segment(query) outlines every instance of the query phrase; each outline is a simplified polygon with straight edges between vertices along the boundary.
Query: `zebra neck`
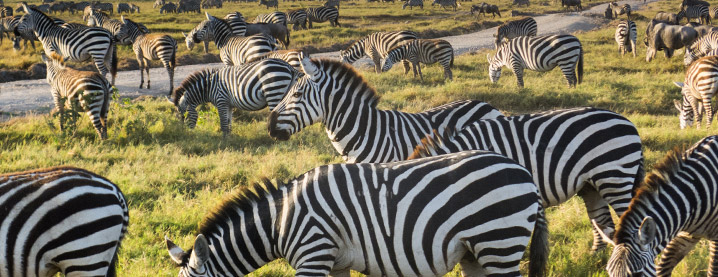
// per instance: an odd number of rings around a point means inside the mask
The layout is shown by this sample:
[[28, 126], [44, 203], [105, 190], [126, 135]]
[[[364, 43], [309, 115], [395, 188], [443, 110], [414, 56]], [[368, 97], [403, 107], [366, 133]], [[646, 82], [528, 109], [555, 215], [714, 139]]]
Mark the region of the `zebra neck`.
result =
[[379, 110], [369, 105], [365, 105], [358, 108], [348, 110], [336, 109], [335, 114], [331, 114], [324, 123], [326, 131], [334, 148], [340, 153], [346, 162], [358, 162], [354, 159], [366, 150], [365, 147], [372, 148], [374, 145], [363, 145], [364, 141], [371, 137], [373, 141], [380, 141], [386, 143], [391, 141], [390, 137], [398, 134], [391, 132], [387, 132], [383, 127], [395, 122], [390, 122], [386, 119], [396, 120], [400, 120], [392, 115], [385, 115], [388, 113], [393, 113], [396, 111], [387, 111]]
[[229, 27], [221, 25], [222, 24], [216, 24], [216, 26], [214, 30], [214, 37], [215, 43], [219, 49], [223, 48], [228, 42], [232, 35], [231, 29], [229, 29]]

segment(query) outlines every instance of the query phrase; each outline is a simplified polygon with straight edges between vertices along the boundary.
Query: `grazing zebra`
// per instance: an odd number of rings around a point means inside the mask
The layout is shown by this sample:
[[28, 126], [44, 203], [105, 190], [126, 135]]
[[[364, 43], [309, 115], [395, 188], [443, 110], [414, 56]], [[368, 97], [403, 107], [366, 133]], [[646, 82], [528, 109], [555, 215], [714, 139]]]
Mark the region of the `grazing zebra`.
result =
[[[389, 51], [391, 49], [406, 41], [417, 39], [419, 35], [411, 31], [391, 31], [389, 32], [377, 32], [369, 35], [357, 41], [347, 48], [347, 49], [340, 51], [340, 59], [346, 63], [353, 63], [365, 55], [367, 55], [374, 62], [376, 74], [381, 72], [381, 60], [385, 58]], [[403, 61], [405, 71], [403, 72], [407, 73], [409, 69], [409, 61]]]
[[[0, 32], [0, 44], [2, 44], [3, 38], [3, 34], [5, 34], [10, 40], [10, 33], [13, 33], [20, 20], [21, 16], [17, 15], [19, 16], [8, 16], [0, 18]], [[33, 42], [33, 49], [35, 48]]]
[[636, 55], [636, 51], [637, 29], [635, 22], [628, 20], [621, 20], [619, 23], [615, 32], [615, 39], [618, 45], [618, 49], [622, 56], [627, 52], [632, 52], [635, 59]]
[[411, 154], [415, 145], [433, 129], [456, 129], [482, 118], [495, 118], [503, 115], [485, 102], [477, 101], [458, 101], [439, 106], [420, 113], [407, 113], [391, 110], [381, 110], [376, 108], [378, 98], [375, 90], [349, 65], [331, 60], [310, 60], [306, 58], [301, 61], [305, 75], [294, 84], [280, 104], [270, 113], [269, 132], [271, 137], [281, 140], [288, 140], [291, 135], [316, 122], [322, 122], [334, 147], [346, 162], [354, 163], [361, 162], [387, 162], [404, 160]]
[[108, 31], [102, 28], [93, 27], [84, 29], [69, 29], [63, 28], [55, 24], [51, 18], [39, 11], [21, 4], [27, 14], [23, 16], [18, 25], [18, 29], [25, 28], [34, 32], [44, 47], [45, 53], [49, 55], [54, 52], [60, 54], [64, 58], [76, 61], [84, 61], [92, 57], [98, 70], [103, 76], [110, 72], [112, 77], [112, 84], [114, 85], [117, 67], [117, 58], [113, 35]]
[[[65, 66], [64, 62], [62, 57], [55, 53], [48, 57], [43, 53], [41, 56], [47, 67], [47, 73], [46, 78], [51, 88], [51, 92], [55, 106], [53, 113], [61, 113], [66, 109], [78, 109], [87, 113], [101, 139], [107, 139], [107, 115], [109, 108], [110, 96], [112, 92], [112, 87], [105, 77], [95, 72], [83, 71], [79, 71]], [[61, 130], [65, 130], [62, 119], [60, 125]]]
[[58, 272], [64, 276], [115, 276], [115, 266], [121, 242], [126, 233], [129, 220], [127, 203], [119, 187], [103, 177], [83, 169], [64, 166], [36, 170], [10, 173], [0, 175], [0, 223], [0, 276], [55, 276]]
[[701, 37], [685, 49], [684, 61], [684, 65], [688, 66], [700, 58], [706, 56], [710, 51], [718, 49], [718, 32], [710, 32], [706, 35]]
[[301, 65], [301, 60], [304, 56], [308, 57], [309, 55], [304, 52], [300, 49], [291, 49], [289, 50], [279, 50], [270, 52], [265, 54], [261, 56], [256, 57], [247, 61], [247, 63], [252, 63], [256, 61], [267, 59], [278, 59], [282, 60], [286, 62], [299, 72], [303, 72]]
[[283, 12], [278, 11], [273, 13], [265, 14], [261, 14], [257, 15], [257, 16], [253, 22], [254, 23], [271, 23], [280, 24], [286, 27], [287, 25], [287, 16], [288, 15]]
[[[259, 34], [246, 37], [238, 37], [233, 34], [228, 23], [206, 13], [207, 19], [202, 22], [187, 36], [187, 40], [196, 43], [213, 38], [215, 43], [220, 51], [220, 58], [225, 65], [240, 65], [244, 63], [248, 60], [275, 50], [277, 50], [277, 43], [274, 38], [264, 34]], [[188, 48], [191, 48], [188, 42]]]
[[419, 7], [423, 10], [423, 0], [409, 0], [405, 1], [402, 7], [402, 9], [405, 9], [407, 6], [411, 8], [409, 9], [413, 9], [414, 6], [418, 6]]
[[583, 72], [583, 52], [581, 43], [575, 36], [569, 35], [553, 35], [551, 36], [523, 37], [515, 38], [506, 43], [502, 44], [493, 58], [487, 54], [487, 58], [489, 63], [489, 71], [490, 79], [494, 84], [500, 79], [502, 66], [510, 67], [516, 76], [519, 88], [524, 88], [523, 75], [524, 68], [541, 72], [549, 71], [557, 66], [561, 68], [564, 76], [567, 79], [569, 87], [574, 87], [582, 82]]
[[220, 119], [221, 127], [224, 137], [230, 133], [232, 112], [232, 108], [254, 111], [268, 107], [271, 111], [280, 102], [293, 82], [297, 79], [300, 73], [284, 61], [276, 59], [265, 59], [260, 61], [239, 66], [225, 67], [218, 69], [207, 69], [193, 73], [183, 81], [181, 85], [175, 89], [172, 95], [172, 99], [182, 120], [187, 111], [187, 123], [190, 128], [194, 128], [198, 119], [197, 106], [209, 102], [216, 106]]
[[123, 23], [122, 21], [110, 18], [106, 13], [95, 10], [90, 10], [89, 16], [87, 18], [87, 25], [91, 27], [100, 27], [105, 29], [109, 31], [113, 36], [117, 36], [120, 31], [122, 27]]
[[307, 17], [309, 28], [312, 28], [312, 23], [315, 22], [319, 23], [329, 21], [332, 27], [342, 27], [338, 21], [339, 15], [338, 9], [331, 7], [317, 7], [315, 8], [306, 8], [305, 11], [307, 13]]
[[690, 22], [691, 19], [698, 18], [701, 24], [710, 24], [709, 7], [700, 5], [700, 6], [697, 5], [693, 6], [688, 6], [677, 14], [677, 19], [679, 23], [681, 19], [686, 18], [687, 22]]
[[700, 105], [706, 111], [707, 125], [709, 129], [712, 122], [713, 113], [711, 104], [712, 100], [718, 90], [718, 56], [706, 56], [691, 64], [686, 71], [685, 79], [684, 83], [675, 82], [675, 84], [682, 88], [683, 104], [679, 106], [677, 100], [675, 103], [680, 112], [680, 125], [681, 129], [692, 125], [694, 118], [698, 129], [700, 127], [702, 112], [699, 111]]
[[307, 15], [306, 11], [302, 9], [298, 9], [298, 10], [289, 11], [287, 15], [287, 23], [289, 23], [293, 24], [293, 30], [299, 30], [300, 27], [306, 30], [307, 28]]
[[205, 276], [244, 276], [275, 259], [283, 258], [296, 269], [296, 276], [348, 276], [351, 269], [370, 276], [441, 276], [453, 270], [457, 263], [461, 263], [463, 276], [520, 276], [519, 262], [531, 239], [529, 272], [533, 276], [542, 276], [548, 254], [547, 228], [537, 191], [529, 172], [512, 160], [490, 152], [469, 151], [449, 155], [383, 164], [336, 164], [317, 167], [284, 184], [274, 184], [266, 179], [233, 196], [206, 218], [200, 228], [192, 250], [186, 252], [166, 238], [171, 259], [181, 266], [179, 276], [188, 276], [201, 273]]
[[173, 83], [177, 46], [177, 41], [169, 35], [157, 34], [151, 34], [142, 28], [132, 20], [126, 19], [122, 15], [123, 29], [117, 39], [127, 45], [131, 44], [138, 61], [141, 77], [139, 88], [141, 89], [144, 83], [144, 77], [143, 68], [147, 74], [147, 89], [150, 89], [150, 61], [159, 59], [167, 70], [169, 77], [170, 88], [168, 94], [171, 95], [173, 88]]
[[[718, 272], [718, 250], [718, 242], [714, 239], [718, 233], [716, 229], [718, 222], [715, 215], [718, 210], [718, 186], [716, 182], [718, 178], [718, 136], [709, 136], [699, 141], [682, 154], [677, 149], [667, 154], [663, 161], [659, 162], [638, 189], [627, 212], [621, 217], [614, 235], [609, 234], [615, 229], [593, 224], [599, 229], [604, 230], [604, 239], [615, 246], [606, 268], [610, 276], [670, 276], [674, 268], [693, 248], [703, 238], [710, 239], [710, 261], [707, 276], [716, 276]], [[655, 264], [655, 257], [662, 252], [658, 265]]]
[[498, 46], [505, 40], [509, 40], [521, 36], [537, 36], [537, 23], [532, 17], [526, 17], [521, 19], [508, 21], [497, 28], [496, 34], [494, 35], [495, 39], [495, 46], [498, 50]]
[[[634, 186], [643, 176], [641, 141], [636, 128], [629, 120], [613, 112], [592, 108], [574, 108], [540, 113], [475, 121], [451, 135], [442, 138], [438, 133], [425, 139], [410, 158], [422, 157], [468, 150], [490, 150], [506, 156], [525, 166], [532, 174], [544, 203], [548, 206], [559, 205], [577, 194], [584, 199], [589, 218], [607, 226], [614, 226], [608, 205], [614, 209], [619, 216], [625, 212], [629, 205]], [[593, 251], [606, 246], [595, 229]]]
[[432, 3], [432, 7], [436, 4], [437, 4], [444, 9], [446, 9], [446, 7], [453, 7], [453, 8], [455, 12], [457, 8], [457, 4], [456, 0], [434, 0]]
[[386, 72], [396, 63], [400, 61], [407, 60], [412, 63], [414, 75], [416, 78], [417, 72], [422, 81], [423, 77], [421, 70], [420, 63], [429, 64], [440, 63], [444, 70], [444, 79], [453, 80], [453, 75], [451, 69], [453, 65], [454, 56], [454, 52], [450, 43], [444, 40], [438, 39], [414, 39], [406, 42], [389, 50], [388, 54], [382, 60], [382, 71]]
[[679, 11], [682, 10], [683, 10], [688, 6], [704, 6], [708, 7], [711, 5], [708, 2], [700, 0], [683, 0], [679, 6]]
[[620, 15], [626, 14], [628, 20], [629, 18], [630, 20], [631, 8], [629, 4], [625, 4], [622, 6], [615, 2], [612, 2], [608, 4], [611, 9], [613, 14], [613, 18], [618, 18], [619, 14]]

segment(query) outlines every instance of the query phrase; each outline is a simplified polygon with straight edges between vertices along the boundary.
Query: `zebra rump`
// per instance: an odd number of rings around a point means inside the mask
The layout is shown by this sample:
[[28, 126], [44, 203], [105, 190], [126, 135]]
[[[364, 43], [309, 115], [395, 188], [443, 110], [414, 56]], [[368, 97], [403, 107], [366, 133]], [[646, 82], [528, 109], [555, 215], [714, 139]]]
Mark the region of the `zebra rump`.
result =
[[[690, 65], [686, 71], [685, 79], [684, 83], [675, 82], [676, 86], [681, 87], [681, 92], [683, 100], [682, 106], [678, 101], [674, 102], [680, 113], [679, 117], [681, 129], [691, 126], [695, 121], [698, 129], [700, 125], [704, 111], [707, 113], [706, 118], [708, 127], [710, 127], [713, 118], [712, 99], [718, 91], [718, 56], [710, 55], [698, 60]], [[711, 54], [716, 54], [716, 52], [711, 52]]]
[[623, 20], [619, 22], [619, 23], [615, 32], [615, 39], [618, 45], [618, 49], [622, 56], [627, 52], [632, 52], [634, 57], [636, 57], [636, 52], [637, 28], [635, 22], [628, 20]]
[[497, 33], [494, 35], [495, 39], [495, 46], [498, 50], [498, 46], [505, 40], [510, 40], [517, 37], [522, 36], [537, 36], [537, 25], [536, 20], [530, 17], [526, 17], [521, 19], [508, 21], [497, 28]]

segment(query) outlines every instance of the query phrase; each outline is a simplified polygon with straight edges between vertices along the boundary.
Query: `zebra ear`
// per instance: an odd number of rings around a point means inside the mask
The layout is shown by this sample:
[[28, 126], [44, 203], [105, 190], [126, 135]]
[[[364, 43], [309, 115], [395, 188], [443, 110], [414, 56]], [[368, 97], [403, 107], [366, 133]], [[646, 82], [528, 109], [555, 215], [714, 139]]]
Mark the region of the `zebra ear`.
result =
[[170, 256], [173, 261], [178, 264], [181, 264], [183, 260], [184, 254], [185, 256], [185, 251], [175, 244], [166, 236], [165, 235], [165, 239]]
[[181, 32], [184, 38], [185, 37], [186, 39], [187, 35], [183, 32]]
[[201, 234], [197, 236], [192, 253], [190, 257], [188, 266], [195, 269], [200, 269], [209, 258], [209, 246], [207, 241], [204, 235]]
[[600, 226], [596, 221], [592, 219], [591, 221], [594, 228], [599, 234], [604, 242], [605, 242], [613, 246], [617, 245], [615, 243], [611, 238], [613, 235], [614, 230], [613, 228]]
[[655, 238], [656, 232], [656, 224], [652, 217], [648, 216], [644, 218], [644, 219], [640, 226], [638, 234], [638, 241], [641, 245], [645, 247]]
[[301, 62], [301, 66], [303, 70], [310, 78], [310, 79], [315, 80], [319, 77], [319, 70], [317, 66], [312, 62], [310, 58], [306, 56], [305, 57], [303, 53], [301, 55], [300, 53]]
[[680, 112], [682, 112], [682, 103], [678, 100], [673, 99], [675, 100], [673, 100], [675, 108]]
[[205, 13], [207, 20], [211, 20], [211, 16], [212, 17], [208, 12], [205, 12]]
[[125, 21], [124, 15], [121, 15], [121, 21], [125, 23], [126, 25], [126, 19]]
[[490, 54], [487, 53], [487, 57], [486, 55], [487, 59], [487, 60], [490, 64], [491, 63], [491, 59]]
[[683, 88], [684, 87], [684, 83], [680, 82], [673, 82], [674, 84], [675, 85], [680, 88]]
[[23, 9], [25, 13], [29, 13], [30, 12], [28, 7], [24, 2], [22, 3], [21, 4]]

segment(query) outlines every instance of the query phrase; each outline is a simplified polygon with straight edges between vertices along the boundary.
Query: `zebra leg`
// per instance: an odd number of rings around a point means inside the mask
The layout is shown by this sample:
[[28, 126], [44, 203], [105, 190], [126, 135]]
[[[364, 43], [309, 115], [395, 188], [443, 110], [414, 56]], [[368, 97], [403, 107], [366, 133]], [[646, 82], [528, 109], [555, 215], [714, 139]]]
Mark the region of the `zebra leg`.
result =
[[404, 67], [404, 75], [408, 74], [408, 73], [410, 69], [410, 62], [407, 60], [402, 60], [402, 63]]
[[169, 75], [169, 79], [170, 87], [168, 95], [171, 96], [171, 95], [173, 91], [173, 83], [175, 68], [176, 58], [176, 54], [177, 53], [173, 52], [167, 65], [165, 65], [167, 69]]
[[568, 62], [570, 63], [559, 64], [560, 69], [561, 68], [562, 72], [568, 83], [568, 88], [576, 87], [577, 79], [575, 70], [576, 64], [576, 62]]
[[464, 258], [460, 261], [461, 269], [461, 273], [463, 277], [476, 276], [486, 276], [482, 266], [476, 260], [471, 253], [467, 253]]
[[[584, 201], [589, 220], [595, 220], [599, 226], [615, 229], [614, 223], [611, 217], [610, 210], [607, 203], [593, 186], [589, 185], [584, 185], [582, 189], [577, 193]], [[593, 244], [591, 250], [594, 252], [598, 251], [606, 247], [606, 243], [602, 238], [598, 230], [592, 225], [593, 238]], [[611, 234], [606, 234], [610, 236]]]
[[418, 72], [419, 76], [421, 81], [423, 81], [423, 75], [421, 69], [420, 63], [416, 62], [415, 64], [414, 62], [414, 66]]
[[144, 84], [144, 58], [143, 58], [141, 53], [137, 51], [136, 56], [138, 62], [139, 70], [141, 77], [140, 82], [139, 89], [142, 89]]
[[145, 59], [144, 63], [145, 67], [145, 71], [147, 76], [147, 84], [146, 88], [149, 89], [150, 89], [150, 60], [146, 58]]
[[204, 50], [205, 54], [208, 54], [209, 43], [210, 42], [205, 40], [204, 43]]
[[656, 265], [657, 272], [657, 276], [670, 276], [675, 266], [693, 249], [695, 245], [700, 239], [696, 238], [685, 232], [681, 232], [673, 239], [669, 243], [662, 253], [661, 258]]
[[699, 109], [699, 105], [701, 105], [701, 101], [700, 103], [695, 97], [690, 97], [690, 103], [693, 110], [694, 117], [694, 121], [697, 129], [700, 129], [700, 126], [702, 119], [703, 114], [701, 109]]
[[712, 119], [713, 113], [712, 115], [712, 110], [711, 99], [712, 95], [706, 98], [703, 98], [703, 104], [705, 112], [706, 112], [707, 122], [706, 128], [709, 129], [711, 128]]
[[104, 93], [101, 91], [85, 91], [80, 97], [80, 101], [81, 107], [85, 110], [93, 125], [97, 133], [103, 140], [107, 138], [106, 132], [103, 132], [103, 127], [101, 112], [104, 105]]
[[231, 130], [232, 111], [228, 104], [222, 100], [221, 100], [215, 104], [216, 105], [220, 120], [220, 125], [224, 139], [230, 134]]
[[517, 84], [519, 88], [523, 88], [524, 87], [523, 74], [523, 67], [520, 65], [516, 63], [515, 62], [512, 66], [512, 70], [517, 80]]
[[718, 276], [718, 241], [716, 240], [712, 240], [710, 244], [710, 259], [709, 263], [708, 276]]
[[195, 128], [197, 121], [198, 117], [198, 113], [196, 110], [196, 106], [194, 105], [190, 105], [187, 110], [187, 118], [185, 119], [186, 121], [187, 126], [191, 129]]
[[453, 79], [453, 74], [449, 63], [447, 63], [443, 65], [444, 71], [444, 79], [454, 80]]

